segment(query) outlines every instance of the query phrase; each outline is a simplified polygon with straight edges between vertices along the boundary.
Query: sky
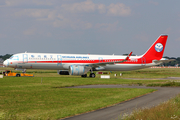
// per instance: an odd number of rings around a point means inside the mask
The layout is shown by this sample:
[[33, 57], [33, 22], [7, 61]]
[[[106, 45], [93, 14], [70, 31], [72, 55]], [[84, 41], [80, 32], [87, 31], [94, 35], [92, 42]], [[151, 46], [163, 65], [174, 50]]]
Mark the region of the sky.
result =
[[113, 54], [117, 55], [126, 54], [132, 52], [137, 55], [141, 55], [146, 52], [155, 40], [162, 34], [168, 34], [168, 39], [167, 44], [165, 49], [164, 56], [173, 57], [180, 57], [180, 6], [180, 0], [169, 1], [171, 0], [0, 0], [0, 55], [28, 52], [49, 53], [62, 53], [85, 54], [105, 54], [109, 55]]

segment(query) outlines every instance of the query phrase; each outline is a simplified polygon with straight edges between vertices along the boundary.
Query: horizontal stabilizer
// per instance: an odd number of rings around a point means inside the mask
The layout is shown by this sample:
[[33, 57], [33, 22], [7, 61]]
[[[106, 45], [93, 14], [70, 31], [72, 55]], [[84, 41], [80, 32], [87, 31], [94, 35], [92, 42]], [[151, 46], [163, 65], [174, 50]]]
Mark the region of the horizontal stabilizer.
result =
[[153, 60], [153, 62], [157, 64], [160, 63], [167, 63], [173, 61], [175, 61], [175, 59], [172, 59], [162, 58], [159, 60]]

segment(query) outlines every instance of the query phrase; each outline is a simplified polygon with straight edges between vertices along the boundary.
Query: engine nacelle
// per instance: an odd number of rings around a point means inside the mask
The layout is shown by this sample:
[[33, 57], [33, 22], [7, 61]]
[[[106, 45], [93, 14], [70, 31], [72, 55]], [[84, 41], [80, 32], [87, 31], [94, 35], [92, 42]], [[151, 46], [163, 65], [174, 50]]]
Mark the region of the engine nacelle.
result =
[[69, 75], [69, 71], [61, 70], [59, 70], [58, 73], [60, 75]]
[[72, 75], [83, 75], [87, 73], [90, 69], [90, 67], [77, 65], [72, 65], [70, 66], [69, 67], [69, 74]]

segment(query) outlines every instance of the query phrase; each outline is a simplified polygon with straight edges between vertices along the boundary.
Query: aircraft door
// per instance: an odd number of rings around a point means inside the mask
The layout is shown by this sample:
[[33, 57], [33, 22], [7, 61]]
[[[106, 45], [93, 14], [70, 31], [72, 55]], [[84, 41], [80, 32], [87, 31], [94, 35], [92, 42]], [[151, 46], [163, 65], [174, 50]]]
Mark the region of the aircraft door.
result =
[[140, 65], [145, 66], [146, 65], [146, 61], [145, 57], [142, 57], [141, 60], [142, 64]]
[[97, 58], [99, 59], [99, 63], [102, 63], [103, 62], [103, 58], [101, 57]]
[[62, 64], [62, 56], [61, 55], [57, 55], [57, 66], [63, 65]]
[[27, 63], [28, 61], [28, 55], [27, 54], [23, 54], [23, 63]]

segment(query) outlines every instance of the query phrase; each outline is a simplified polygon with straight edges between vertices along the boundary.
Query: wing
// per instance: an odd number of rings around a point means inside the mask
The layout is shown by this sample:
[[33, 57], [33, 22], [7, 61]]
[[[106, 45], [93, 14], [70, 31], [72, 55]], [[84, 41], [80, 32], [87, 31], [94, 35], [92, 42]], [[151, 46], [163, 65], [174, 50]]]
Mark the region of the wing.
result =
[[116, 63], [122, 63], [129, 60], [129, 58], [132, 54], [132, 52], [129, 53], [129, 54], [124, 60], [111, 62], [102, 62], [100, 63], [88, 64], [93, 67], [106, 66], [108, 64], [112, 65]]

